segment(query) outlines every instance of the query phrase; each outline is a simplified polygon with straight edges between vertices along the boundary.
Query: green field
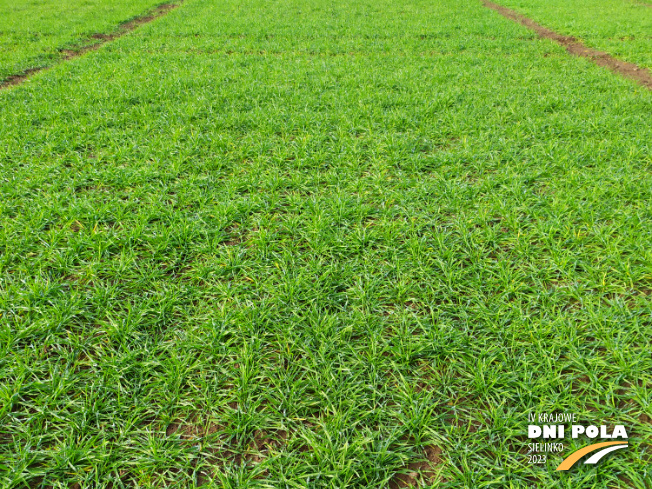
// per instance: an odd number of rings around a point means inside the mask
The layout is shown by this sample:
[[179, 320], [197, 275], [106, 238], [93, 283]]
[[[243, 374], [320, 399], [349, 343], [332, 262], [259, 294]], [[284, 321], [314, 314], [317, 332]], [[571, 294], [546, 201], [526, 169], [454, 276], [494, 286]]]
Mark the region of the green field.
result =
[[646, 0], [500, 0], [500, 4], [513, 9], [560, 33], [573, 36], [583, 41], [586, 45], [609, 53], [623, 60], [636, 63], [643, 67], [652, 68], [652, 1]]
[[60, 60], [65, 51], [74, 51], [80, 48], [97, 42], [95, 36], [115, 31], [119, 25], [130, 20], [162, 2], [154, 0], [0, 0], [0, 82], [12, 75], [18, 74], [34, 68], [48, 67]]
[[[650, 488], [652, 420], [652, 157], [652, 93], [498, 15], [475, 0], [186, 0], [178, 9], [95, 51], [37, 74], [21, 85], [0, 90], [0, 487], [15, 488], [468, 488]], [[556, 473], [563, 454], [550, 454], [542, 465], [528, 463], [528, 413], [575, 413], [588, 424], [627, 426], [630, 446], [594, 464]], [[0, 10], [58, 35], [43, 51], [1, 34], [0, 43], [15, 42], [17, 55], [0, 63], [6, 75], [33, 65], [34, 56], [148, 10], [153, 2], [89, 2], [83, 28], [72, 27], [70, 17], [43, 26], [36, 16], [59, 2], [0, 2]], [[540, 1], [520, 10], [545, 25], [554, 4]], [[589, 20], [580, 9], [555, 22], [590, 30]], [[643, 14], [627, 17], [628, 33], [645, 27]], [[564, 456], [592, 440], [567, 440]], [[608, 3], [629, 15], [633, 2], [612, 0]]]

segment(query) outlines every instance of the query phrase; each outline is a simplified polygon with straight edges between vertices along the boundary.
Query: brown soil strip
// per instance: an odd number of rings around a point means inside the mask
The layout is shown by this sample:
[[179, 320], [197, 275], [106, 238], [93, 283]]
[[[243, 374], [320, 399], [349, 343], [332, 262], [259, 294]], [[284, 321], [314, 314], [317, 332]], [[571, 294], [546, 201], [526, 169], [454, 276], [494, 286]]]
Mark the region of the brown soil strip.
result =
[[[129, 33], [133, 31], [142, 25], [153, 21], [166, 14], [171, 10], [177, 8], [183, 0], [181, 0], [175, 4], [162, 4], [142, 15], [119, 25], [118, 29], [112, 33], [104, 34], [97, 33], [92, 35], [91, 39], [98, 41], [75, 49], [61, 49], [60, 61], [65, 61], [79, 57], [90, 51], [95, 51], [105, 44]], [[0, 90], [13, 86], [21, 84], [34, 74], [51, 68], [55, 65], [27, 69], [21, 73], [9, 76], [5, 80], [0, 82]]]
[[652, 73], [647, 69], [640, 67], [635, 64], [619, 60], [609, 54], [586, 46], [575, 38], [570, 36], [564, 36], [538, 24], [529, 18], [510, 9], [487, 0], [482, 0], [485, 6], [496, 11], [505, 17], [521, 24], [536, 32], [540, 37], [552, 40], [565, 47], [570, 54], [587, 58], [600, 66], [605, 67], [624, 77], [635, 81], [647, 88], [652, 90]]

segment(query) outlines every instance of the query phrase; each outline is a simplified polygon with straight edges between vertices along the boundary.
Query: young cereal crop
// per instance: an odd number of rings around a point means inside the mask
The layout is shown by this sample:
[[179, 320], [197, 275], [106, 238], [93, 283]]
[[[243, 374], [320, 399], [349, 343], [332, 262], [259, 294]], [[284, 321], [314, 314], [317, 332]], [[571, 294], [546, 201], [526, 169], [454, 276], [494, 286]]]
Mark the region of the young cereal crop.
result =
[[[34, 75], [25, 83], [0, 91], [0, 486], [11, 488], [400, 488], [649, 488], [650, 480], [652, 348], [651, 91], [543, 39], [474, 0], [186, 0], [180, 7], [97, 50]], [[629, 445], [595, 465], [580, 464], [565, 472], [555, 470], [565, 456], [591, 441], [564, 439], [564, 452], [528, 457], [530, 413], [572, 413], [586, 424], [626, 426]], [[127, 18], [144, 9], [113, 3], [117, 17]]]
[[104, 39], [122, 25], [144, 14], [161, 3], [154, 0], [44, 0], [0, 0], [0, 83], [10, 80], [19, 75], [42, 68], [51, 66], [56, 62]]
[[562, 0], [500, 0], [495, 3], [511, 8], [564, 35], [576, 37], [590, 47], [606, 52], [623, 60], [638, 64], [643, 68], [652, 69], [652, 2], [645, 0], [575, 0], [571, 2]]

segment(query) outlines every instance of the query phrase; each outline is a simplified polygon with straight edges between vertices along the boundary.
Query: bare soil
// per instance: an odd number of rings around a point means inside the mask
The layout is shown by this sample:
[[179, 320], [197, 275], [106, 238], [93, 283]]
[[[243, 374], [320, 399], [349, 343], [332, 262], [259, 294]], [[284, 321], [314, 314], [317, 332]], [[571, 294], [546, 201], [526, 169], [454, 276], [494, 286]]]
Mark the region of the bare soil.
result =
[[441, 457], [442, 452], [441, 447], [434, 446], [429, 446], [424, 449], [424, 460], [408, 464], [406, 473], [397, 474], [390, 482], [389, 489], [398, 489], [402, 488], [415, 487], [419, 486], [420, 482], [424, 482], [429, 485], [434, 483], [437, 475], [435, 467], [443, 463]]

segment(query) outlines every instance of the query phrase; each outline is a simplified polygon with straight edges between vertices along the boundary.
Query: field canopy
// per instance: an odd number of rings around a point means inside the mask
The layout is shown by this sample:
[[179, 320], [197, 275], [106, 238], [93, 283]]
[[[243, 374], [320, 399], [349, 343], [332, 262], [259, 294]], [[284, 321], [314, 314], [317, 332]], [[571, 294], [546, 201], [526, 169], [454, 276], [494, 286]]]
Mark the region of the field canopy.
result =
[[[56, 66], [0, 93], [0, 485], [4, 487], [153, 487], [302, 488], [435, 486], [451, 488], [560, 487], [559, 454], [549, 454], [546, 466], [527, 463], [527, 413], [576, 412], [585, 423], [627, 425], [631, 445], [594, 466], [582, 465], [562, 477], [564, 487], [645, 487], [651, 478], [645, 445], [650, 439], [652, 245], [650, 156], [652, 93], [545, 40], [473, 0], [228, 0], [186, 0], [179, 8], [92, 53]], [[149, 8], [148, 2], [110, 2], [115, 14], [100, 30]], [[89, 22], [97, 22], [109, 2], [96, 2]]]
[[0, 82], [8, 77], [31, 69], [50, 66], [67, 54], [95, 42], [104, 34], [115, 31], [120, 24], [124, 23], [154, 7], [161, 2], [155, 0], [0, 0]]
[[563, 0], [500, 0], [500, 4], [514, 9], [562, 34], [575, 37], [589, 46], [609, 53], [625, 61], [631, 62], [648, 69], [652, 68], [652, 0], [575, 0], [571, 2]]

